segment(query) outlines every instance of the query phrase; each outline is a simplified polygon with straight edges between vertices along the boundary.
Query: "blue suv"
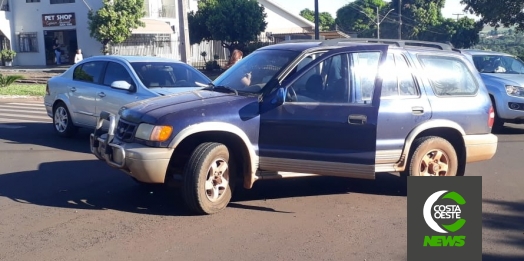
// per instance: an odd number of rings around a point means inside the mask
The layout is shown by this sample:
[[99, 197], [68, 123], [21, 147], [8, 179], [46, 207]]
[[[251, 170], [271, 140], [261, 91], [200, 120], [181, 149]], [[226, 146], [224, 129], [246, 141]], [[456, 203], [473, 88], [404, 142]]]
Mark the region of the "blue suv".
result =
[[125, 172], [141, 184], [159, 183], [180, 185], [187, 206], [196, 213], [211, 214], [221, 211], [229, 204], [236, 183], [249, 190], [257, 180], [287, 178], [320, 175], [368, 179], [374, 179], [377, 172], [399, 172], [404, 176], [453, 176], [464, 175], [466, 163], [491, 159], [497, 151], [497, 137], [490, 132], [494, 121], [494, 111], [487, 91], [479, 74], [465, 56], [443, 44], [409, 41], [383, 40], [372, 43], [363, 39], [338, 39], [323, 41], [311, 40], [282, 43], [260, 48], [240, 61], [203, 89], [143, 100], [125, 105], [119, 112], [118, 123], [114, 114], [101, 112], [99, 126], [107, 119], [110, 123], [109, 131], [105, 134], [100, 127], [91, 135], [90, 150], [101, 160]]

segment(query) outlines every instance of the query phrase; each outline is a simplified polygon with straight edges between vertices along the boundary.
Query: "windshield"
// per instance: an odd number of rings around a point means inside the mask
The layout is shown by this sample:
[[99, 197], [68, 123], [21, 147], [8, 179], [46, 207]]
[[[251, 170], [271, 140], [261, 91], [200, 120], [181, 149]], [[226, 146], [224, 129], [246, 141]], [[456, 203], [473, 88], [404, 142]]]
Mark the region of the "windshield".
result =
[[212, 81], [202, 73], [188, 65], [183, 63], [159, 62], [133, 62], [131, 64], [143, 85], [149, 88], [163, 88], [186, 87], [206, 87]]
[[495, 73], [516, 74], [520, 74], [524, 73], [524, 62], [516, 57], [500, 55], [474, 55], [473, 58], [474, 64], [478, 71], [482, 73]]
[[238, 62], [221, 75], [213, 82], [215, 86], [224, 86], [238, 91], [256, 93], [260, 92], [262, 88], [284, 68], [296, 58], [301, 53], [296, 51], [282, 50], [259, 50], [250, 54]]

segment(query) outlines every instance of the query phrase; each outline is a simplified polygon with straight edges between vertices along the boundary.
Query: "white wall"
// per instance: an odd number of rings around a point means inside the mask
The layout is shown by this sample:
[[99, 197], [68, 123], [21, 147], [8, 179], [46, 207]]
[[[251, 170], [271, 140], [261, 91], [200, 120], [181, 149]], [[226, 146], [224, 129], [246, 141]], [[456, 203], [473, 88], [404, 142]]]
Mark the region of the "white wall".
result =
[[[12, 16], [12, 12], [10, 11], [0, 11], [0, 31], [9, 39], [13, 38], [12, 37], [11, 26], [12, 28], [11, 22]], [[9, 7], [12, 9], [12, 6]]]
[[[74, 3], [60, 4], [50, 4], [50, 0], [44, 0], [38, 3], [27, 3], [21, 0], [11, 1], [11, 10], [17, 10], [13, 12], [12, 35], [12, 39], [11, 44], [17, 52], [13, 65], [46, 65], [45, 57], [44, 30], [59, 30], [76, 29], [78, 45], [78, 47], [82, 49], [84, 57], [89, 57], [95, 55], [99, 55], [102, 45], [94, 39], [89, 36], [87, 13], [89, 9], [82, 0], [78, 0]], [[42, 14], [70, 13], [68, 12], [75, 12], [76, 26], [48, 27], [43, 27], [42, 22]], [[17, 34], [22, 32], [28, 33], [33, 32], [37, 32], [38, 49], [37, 53], [23, 53], [18, 52], [18, 39]], [[85, 0], [92, 9], [96, 10], [102, 7], [102, 1], [98, 0]]]
[[275, 33], [297, 33], [304, 32], [303, 27], [310, 27], [302, 21], [292, 16], [283, 10], [274, 6], [270, 4], [264, 5], [266, 14], [267, 14], [266, 21], [268, 23], [265, 31]]

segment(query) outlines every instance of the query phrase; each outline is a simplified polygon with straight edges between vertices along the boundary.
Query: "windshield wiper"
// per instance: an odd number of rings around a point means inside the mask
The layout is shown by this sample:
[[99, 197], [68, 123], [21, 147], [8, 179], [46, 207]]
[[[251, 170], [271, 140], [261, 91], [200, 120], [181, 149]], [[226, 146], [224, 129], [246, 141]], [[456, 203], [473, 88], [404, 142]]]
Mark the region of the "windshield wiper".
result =
[[204, 90], [221, 91], [232, 92], [236, 94], [238, 97], [238, 91], [232, 88], [226, 86], [222, 86], [222, 85], [217, 86], [212, 83], [210, 83], [208, 87], [204, 88]]

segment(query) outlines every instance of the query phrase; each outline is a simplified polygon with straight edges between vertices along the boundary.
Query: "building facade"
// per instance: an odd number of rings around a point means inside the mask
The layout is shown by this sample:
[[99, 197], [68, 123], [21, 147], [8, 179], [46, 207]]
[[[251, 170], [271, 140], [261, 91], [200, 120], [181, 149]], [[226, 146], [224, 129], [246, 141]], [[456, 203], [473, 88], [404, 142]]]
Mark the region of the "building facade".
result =
[[[103, 6], [102, 0], [0, 0], [0, 49], [10, 48], [17, 52], [13, 65], [56, 65], [53, 47], [57, 42], [61, 51], [60, 60], [61, 64], [73, 64], [74, 56], [77, 49], [81, 49], [84, 57], [88, 57], [101, 54], [102, 44], [90, 36], [87, 17], [89, 10], [97, 10]], [[143, 20], [146, 25], [133, 31], [133, 36], [125, 42], [112, 47], [112, 52], [120, 54], [131, 54], [154, 55], [170, 57], [176, 59], [179, 53], [176, 45], [172, 39], [176, 39], [178, 30], [177, 10], [176, 5], [177, 0], [145, 0], [146, 16]], [[133, 50], [133, 54], [129, 50]]]

